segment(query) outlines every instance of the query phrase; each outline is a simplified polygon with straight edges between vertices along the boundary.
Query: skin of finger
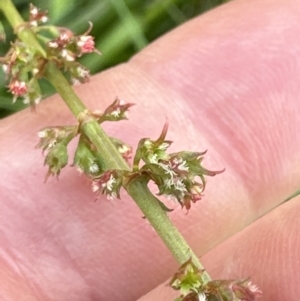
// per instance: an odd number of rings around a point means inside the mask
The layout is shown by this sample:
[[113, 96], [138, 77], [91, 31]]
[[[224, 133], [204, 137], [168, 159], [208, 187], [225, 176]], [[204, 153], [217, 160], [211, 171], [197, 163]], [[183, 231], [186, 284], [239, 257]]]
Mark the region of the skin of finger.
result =
[[[295, 98], [300, 93], [295, 79], [299, 75], [296, 66], [299, 50], [296, 42], [299, 35], [299, 27], [296, 21], [300, 5], [291, 1], [254, 1], [250, 8], [245, 1], [236, 1], [189, 23], [152, 45], [129, 63], [96, 76], [89, 85], [76, 88], [78, 93], [91, 108], [105, 107], [116, 96], [138, 104], [126, 125], [105, 126], [109, 133], [136, 145], [139, 137], [157, 136], [167, 116], [171, 125], [168, 138], [174, 141], [173, 151], [183, 148], [195, 150], [210, 149], [204, 162], [209, 169], [227, 168], [226, 174], [209, 180], [204, 200], [186, 215], [178, 209], [170, 216], [200, 256], [272, 209], [297, 188], [299, 180], [299, 138], [297, 134], [299, 123], [299, 106]], [[62, 174], [60, 181], [51, 180], [44, 186], [42, 182], [45, 170], [40, 167], [42, 159], [32, 147], [36, 142], [34, 135], [43, 126], [74, 122], [64, 105], [55, 97], [42, 104], [34, 117], [25, 111], [1, 122], [1, 163], [2, 174], [1, 197], [4, 201], [1, 212], [1, 242], [8, 247], [2, 250], [1, 264], [11, 275], [9, 279], [17, 280], [31, 289], [31, 295], [43, 296], [43, 300], [55, 299], [70, 300], [113, 298], [117, 300], [134, 300], [168, 277], [177, 266], [133, 203], [124, 196], [123, 200], [112, 204], [100, 198], [95, 204], [88, 181], [69, 168]], [[240, 11], [246, 12], [240, 18]]]
[[[299, 266], [300, 255], [299, 254], [300, 243], [299, 232], [300, 222], [299, 218], [300, 204], [300, 197], [298, 197], [278, 207], [250, 225], [242, 231], [234, 235], [206, 254], [202, 259], [211, 276], [215, 279], [246, 279], [251, 275], [255, 275], [250, 280], [259, 287], [262, 292], [263, 296], [261, 300], [271, 300], [275, 301], [288, 300], [297, 300], [300, 292], [299, 281], [300, 277]], [[178, 293], [167, 286], [167, 281], [155, 289], [139, 299], [139, 301], [158, 300], [156, 301], [173, 300], [178, 297]]]

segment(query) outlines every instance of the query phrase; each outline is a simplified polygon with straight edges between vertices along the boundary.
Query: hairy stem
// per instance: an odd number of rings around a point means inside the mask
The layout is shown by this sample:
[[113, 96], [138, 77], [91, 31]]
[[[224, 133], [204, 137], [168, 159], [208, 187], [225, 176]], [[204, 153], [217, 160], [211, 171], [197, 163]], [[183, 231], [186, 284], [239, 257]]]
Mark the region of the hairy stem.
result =
[[[103, 169], [114, 169], [129, 170], [129, 167], [109, 138], [94, 118], [89, 115], [86, 107], [76, 94], [66, 79], [53, 61], [49, 61], [45, 68], [45, 76], [55, 88], [76, 118], [80, 119], [81, 123], [81, 129], [95, 146], [100, 155], [103, 160]], [[129, 194], [134, 200], [173, 255], [180, 264], [182, 264], [192, 257], [194, 264], [201, 268], [203, 268], [200, 262], [187, 243], [169, 219], [167, 215], [160, 206], [155, 196], [149, 191], [146, 180], [141, 177], [130, 182], [125, 188]], [[25, 24], [18, 12], [15, 8], [11, 0], [0, 0], [0, 8], [4, 13], [8, 20], [15, 29], [21, 28]], [[16, 30], [16, 32], [22, 41], [39, 52], [42, 56], [46, 58], [46, 53], [39, 43], [30, 29]], [[209, 274], [205, 273], [202, 280], [206, 282], [210, 280]]]

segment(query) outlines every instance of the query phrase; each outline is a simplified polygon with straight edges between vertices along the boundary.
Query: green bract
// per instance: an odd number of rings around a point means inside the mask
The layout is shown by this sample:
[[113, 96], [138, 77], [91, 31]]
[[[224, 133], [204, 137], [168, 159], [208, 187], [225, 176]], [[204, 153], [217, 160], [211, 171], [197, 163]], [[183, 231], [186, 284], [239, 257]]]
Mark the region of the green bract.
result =
[[73, 166], [76, 166], [79, 170], [80, 171], [91, 177], [101, 174], [101, 169], [99, 159], [98, 161], [94, 152], [93, 152], [87, 144], [82, 137], [81, 137], [75, 153], [74, 159]]

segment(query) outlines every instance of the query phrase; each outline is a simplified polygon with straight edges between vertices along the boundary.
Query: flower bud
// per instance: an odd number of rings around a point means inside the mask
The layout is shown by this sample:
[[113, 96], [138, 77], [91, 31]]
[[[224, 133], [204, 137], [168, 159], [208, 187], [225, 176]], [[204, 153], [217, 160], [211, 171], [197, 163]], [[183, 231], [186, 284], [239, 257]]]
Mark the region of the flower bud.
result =
[[250, 281], [247, 279], [248, 280], [240, 281], [235, 281], [235, 283], [233, 283], [231, 287], [233, 292], [234, 292], [235, 296], [241, 300], [246, 301], [253, 301], [262, 296], [262, 292], [258, 287], [258, 286], [254, 284]]
[[68, 161], [68, 156], [66, 144], [60, 143], [58, 144], [57, 144], [50, 150], [45, 159], [44, 165], [48, 165], [49, 169], [45, 179], [45, 182], [50, 175], [54, 175], [58, 176], [59, 175], [62, 168], [63, 168], [67, 165]]
[[184, 263], [174, 275], [170, 281], [170, 283], [169, 283], [172, 288], [176, 290], [180, 290], [181, 296], [185, 297], [186, 296], [190, 294], [190, 292], [196, 292], [200, 291], [203, 285], [202, 275], [204, 271], [205, 270], [199, 270], [192, 261], [192, 259], [189, 259], [188, 261]]
[[9, 85], [9, 89], [12, 94], [16, 96], [20, 96], [25, 95], [28, 89], [25, 82], [24, 81], [20, 81], [16, 79], [14, 80], [12, 80]]
[[202, 290], [204, 292], [218, 301], [230, 300], [243, 301], [255, 301], [262, 296], [261, 290], [248, 279], [242, 280], [213, 280], [205, 284]]
[[101, 55], [101, 52], [95, 48], [95, 46], [94, 37], [88, 34], [91, 32], [93, 25], [90, 21], [89, 23], [89, 28], [84, 34], [79, 36], [75, 38], [75, 42], [78, 50], [77, 52], [79, 57], [80, 56], [86, 53], [90, 53], [94, 52], [100, 55]]
[[218, 301], [255, 301], [262, 295], [262, 291], [248, 279], [240, 280], [214, 280], [204, 283], [202, 279], [203, 270], [198, 269], [193, 263], [191, 259], [190, 259], [180, 267], [177, 273], [173, 277], [170, 282], [170, 286], [176, 290], [180, 290], [181, 296], [174, 301], [211, 301], [209, 300]]
[[171, 144], [173, 142], [165, 140], [165, 137], [167, 132], [168, 124], [165, 124], [165, 125], [159, 138], [155, 141], [152, 140], [148, 138], [144, 138], [140, 140], [138, 146], [135, 157], [134, 158], [134, 168], [138, 168], [140, 160], [144, 161], [147, 164], [157, 164], [162, 160], [168, 160], [169, 156], [166, 151]]

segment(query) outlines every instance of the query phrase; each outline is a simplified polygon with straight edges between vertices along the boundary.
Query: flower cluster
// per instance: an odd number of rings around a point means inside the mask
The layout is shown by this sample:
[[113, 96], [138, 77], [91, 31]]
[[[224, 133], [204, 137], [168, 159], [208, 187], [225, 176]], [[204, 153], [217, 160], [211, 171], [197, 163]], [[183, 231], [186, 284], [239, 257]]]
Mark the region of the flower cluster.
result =
[[112, 200], [118, 198], [120, 198], [120, 190], [122, 186], [124, 177], [125, 172], [127, 171], [117, 170], [108, 170], [102, 174], [97, 178], [94, 179], [92, 183], [92, 190], [98, 194], [100, 193], [104, 195], [105, 195], [108, 200]]
[[44, 164], [48, 166], [48, 170], [45, 181], [50, 175], [54, 175], [58, 176], [62, 168], [66, 166], [68, 162], [68, 156], [67, 147], [69, 143], [76, 135], [76, 127], [72, 126], [66, 126], [62, 127], [49, 127], [42, 130], [38, 132], [38, 137], [39, 135], [40, 140], [36, 148], [42, 148], [43, 152], [48, 151], [45, 159]]
[[[134, 160], [134, 166], [135, 170], [147, 175], [157, 186], [159, 190], [159, 195], [163, 195], [169, 198], [175, 199], [184, 207], [188, 210], [190, 209], [192, 203], [194, 203], [201, 199], [203, 191], [205, 187], [205, 176], [213, 176], [224, 171], [210, 171], [202, 167], [201, 163], [205, 152], [189, 152], [185, 151], [181, 152], [168, 154], [167, 150], [172, 141], [164, 140], [167, 132], [167, 124], [163, 130], [158, 140], [154, 141], [147, 139], [142, 139], [139, 144]], [[140, 161], [146, 163], [140, 168]]]
[[127, 117], [128, 109], [134, 105], [133, 103], [125, 103], [124, 101], [117, 98], [105, 111], [103, 115], [103, 121], [105, 120], [112, 121], [127, 120]]
[[46, 23], [48, 20], [47, 11], [41, 11], [36, 7], [34, 5], [30, 4], [29, 17], [29, 23], [30, 25], [35, 27], [42, 24]]
[[[45, 163], [49, 168], [46, 179], [51, 175], [59, 175], [62, 168], [66, 166], [68, 159], [67, 146], [74, 137], [78, 135], [80, 136], [78, 144], [75, 152], [72, 166], [76, 167], [79, 172], [84, 174], [89, 177], [92, 181], [93, 190], [106, 195], [108, 199], [118, 198], [121, 186], [125, 173], [121, 171], [113, 171], [107, 179], [107, 172], [103, 168], [102, 160], [100, 154], [96, 150], [92, 142], [81, 131], [81, 125], [92, 117], [96, 119], [100, 123], [107, 121], [116, 121], [125, 119], [129, 109], [133, 104], [122, 102], [117, 99], [102, 113], [96, 112], [87, 112], [83, 114], [83, 117], [78, 119], [79, 124], [71, 126], [57, 126], [44, 128], [38, 132], [39, 142], [36, 147], [42, 149], [43, 153], [46, 152]], [[114, 137], [109, 137], [111, 141], [125, 160], [129, 163], [132, 155], [132, 149], [129, 145]], [[119, 115], [117, 116], [113, 112], [119, 110]], [[113, 183], [117, 184], [111, 185]]]
[[101, 54], [95, 47], [94, 38], [89, 34], [92, 28], [92, 23], [86, 33], [78, 36], [66, 28], [60, 28], [53, 26], [44, 26], [44, 23], [48, 21], [47, 12], [41, 11], [36, 7], [31, 4], [29, 12], [29, 22], [25, 23], [17, 28], [18, 32], [29, 29], [34, 33], [41, 46], [42, 51], [26, 45], [19, 39], [12, 43], [9, 51], [4, 57], [0, 58], [0, 63], [8, 81], [8, 89], [13, 95], [13, 103], [18, 98], [22, 99], [24, 103], [34, 106], [40, 102], [42, 98], [41, 90], [38, 81], [44, 74], [48, 61], [55, 61], [58, 67], [68, 74], [72, 84], [88, 82], [90, 77], [89, 70], [74, 60], [84, 54], [93, 52]]
[[262, 295], [261, 290], [248, 279], [238, 280], [215, 280], [204, 283], [202, 279], [202, 275], [204, 271], [197, 268], [190, 259], [180, 267], [179, 271], [174, 275], [170, 282], [170, 286], [176, 290], [180, 290], [181, 296], [173, 301], [207, 301], [211, 300], [222, 301], [254, 301]]
[[62, 142], [66, 139], [68, 140], [71, 138], [75, 137], [76, 133], [76, 127], [74, 126], [55, 126], [53, 127], [47, 127], [39, 131], [37, 135], [40, 139], [38, 144], [37, 144], [36, 148], [40, 148], [44, 151], [48, 151], [52, 149], [53, 147]]
[[70, 74], [71, 80], [74, 84], [79, 83], [77, 82], [84, 83], [89, 80], [89, 72], [90, 71], [74, 60], [84, 54], [93, 52], [101, 54], [95, 47], [94, 37], [89, 34], [92, 29], [92, 23], [85, 34], [77, 36], [72, 33], [69, 29], [63, 28], [59, 28], [55, 30], [57, 34], [54, 38], [49, 40], [46, 44], [47, 53], [49, 57], [55, 59], [58, 65]]
[[[101, 154], [98, 154], [93, 144], [81, 131], [81, 126], [93, 117], [99, 124], [105, 121], [117, 121], [127, 119], [128, 110], [133, 104], [124, 102], [117, 99], [102, 113], [97, 111], [91, 112], [86, 110], [79, 119], [79, 126], [52, 127], [44, 129], [38, 133], [41, 142], [36, 146], [48, 152], [45, 162], [49, 167], [48, 175], [58, 175], [63, 167], [67, 164], [66, 159], [67, 145], [76, 135], [80, 135], [79, 142], [74, 156], [73, 165], [77, 168], [80, 173], [83, 173], [92, 179], [93, 190], [99, 194], [105, 195], [108, 199], [119, 198], [121, 186], [129, 184], [132, 179], [140, 176], [153, 181], [158, 187], [158, 195], [163, 195], [169, 198], [176, 199], [182, 206], [188, 210], [191, 208], [191, 204], [200, 200], [205, 187], [205, 176], [213, 176], [223, 171], [209, 171], [201, 165], [204, 153], [186, 151], [168, 154], [167, 151], [172, 142], [166, 139], [168, 124], [165, 125], [159, 138], [155, 141], [148, 138], [141, 139], [138, 145], [133, 161], [133, 167], [131, 171], [125, 170], [105, 170], [102, 163]], [[120, 140], [114, 137], [109, 137], [112, 142], [129, 165], [132, 154], [132, 148]], [[160, 204], [164, 210], [171, 211], [161, 201]]]
[[15, 102], [17, 98], [21, 97], [24, 103], [34, 106], [40, 102], [42, 95], [38, 81], [38, 76], [37, 74], [40, 67], [40, 62], [38, 58], [38, 54], [31, 49], [25, 46], [21, 41], [17, 40], [16, 42], [11, 44], [11, 48], [5, 57], [0, 59], [0, 63], [2, 63], [2, 68], [8, 81], [9, 81], [8, 87], [9, 91], [13, 94], [13, 102]]
[[90, 26], [87, 32], [82, 35], [76, 36], [68, 29], [64, 28], [60, 28], [56, 31], [58, 31], [58, 36], [53, 39], [48, 41], [47, 44], [48, 47], [55, 52], [58, 57], [62, 57], [68, 61], [75, 61], [76, 57], [80, 57], [82, 54], [95, 52], [101, 54], [95, 47], [94, 37], [89, 34], [92, 29], [92, 23], [90, 23]]
[[[141, 176], [153, 181], [157, 186], [159, 190], [158, 195], [163, 195], [167, 197], [176, 199], [182, 206], [188, 210], [191, 208], [191, 204], [196, 202], [201, 199], [203, 191], [205, 187], [205, 176], [213, 176], [223, 171], [210, 171], [202, 167], [201, 163], [205, 153], [191, 152], [186, 151], [168, 154], [167, 151], [172, 142], [165, 139], [167, 132], [168, 126], [166, 123], [159, 138], [154, 141], [148, 138], [141, 139], [134, 157], [132, 171], [124, 170], [103, 170], [100, 156], [96, 151], [93, 145], [85, 135], [81, 133], [78, 145], [75, 154], [73, 164], [80, 173], [85, 173], [92, 181], [93, 191], [105, 195], [108, 199], [119, 198], [122, 185], [128, 185], [132, 179]], [[87, 112], [88, 116], [92, 116], [100, 123], [107, 121], [116, 121], [125, 119], [129, 109], [133, 104], [121, 102], [118, 98], [102, 113], [96, 112]], [[45, 150], [49, 150], [60, 139], [65, 138], [65, 128], [56, 127], [41, 131], [39, 135], [42, 138], [38, 146]], [[114, 137], [109, 137], [125, 160], [129, 163], [132, 153], [132, 148], [120, 140]], [[164, 210], [171, 211], [161, 201], [160, 204]], [[72, 133], [76, 132], [73, 127], [69, 129]], [[81, 125], [85, 120], [80, 120]], [[142, 161], [144, 164], [140, 166]]]
[[122, 100], [118, 98], [116, 98], [114, 102], [106, 108], [106, 109], [103, 113], [99, 112], [93, 112], [92, 115], [98, 122], [100, 124], [105, 121], [114, 121], [127, 120], [128, 118], [129, 108], [135, 105], [136, 104], [131, 103], [127, 103]]

